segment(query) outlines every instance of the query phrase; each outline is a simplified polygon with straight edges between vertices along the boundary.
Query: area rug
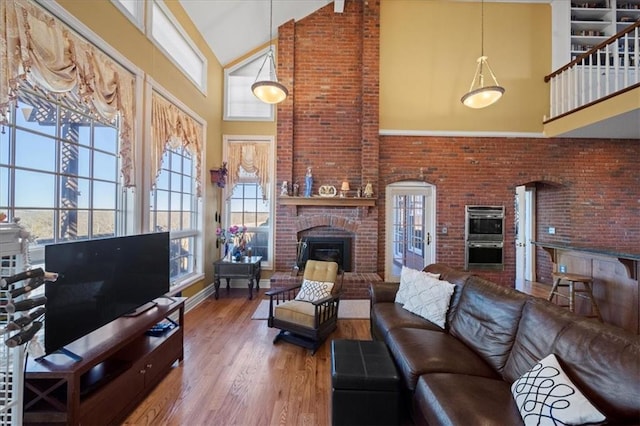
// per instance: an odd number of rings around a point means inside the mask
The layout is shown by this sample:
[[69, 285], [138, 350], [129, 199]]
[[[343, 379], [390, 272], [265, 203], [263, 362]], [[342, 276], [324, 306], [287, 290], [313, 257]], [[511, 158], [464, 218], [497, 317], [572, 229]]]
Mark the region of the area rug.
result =
[[[360, 300], [346, 299], [348, 300], [340, 300], [338, 312], [338, 319], [369, 319], [370, 300], [366, 299]], [[259, 320], [265, 320], [268, 318], [269, 304], [269, 300], [262, 300], [250, 319]]]

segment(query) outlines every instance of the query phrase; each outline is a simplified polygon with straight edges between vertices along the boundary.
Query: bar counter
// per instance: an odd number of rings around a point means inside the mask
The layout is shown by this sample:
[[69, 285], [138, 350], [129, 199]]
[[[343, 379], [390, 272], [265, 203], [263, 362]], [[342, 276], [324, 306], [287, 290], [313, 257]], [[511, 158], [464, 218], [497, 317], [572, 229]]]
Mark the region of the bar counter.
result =
[[640, 290], [638, 284], [638, 279], [640, 275], [640, 253], [626, 252], [610, 248], [577, 246], [565, 243], [533, 241], [532, 244], [542, 249], [549, 254], [552, 264], [552, 272], [567, 272], [593, 277], [594, 294], [605, 321], [640, 335]]

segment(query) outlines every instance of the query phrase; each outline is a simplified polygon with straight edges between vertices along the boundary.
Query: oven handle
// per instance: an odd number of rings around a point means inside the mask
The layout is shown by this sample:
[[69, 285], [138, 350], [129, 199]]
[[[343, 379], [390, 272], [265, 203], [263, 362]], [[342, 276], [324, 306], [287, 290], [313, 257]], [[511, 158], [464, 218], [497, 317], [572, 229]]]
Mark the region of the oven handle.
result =
[[501, 248], [503, 247], [503, 243], [487, 243], [469, 242], [467, 247], [474, 248]]
[[497, 214], [477, 213], [469, 213], [468, 217], [472, 219], [500, 219], [504, 218], [504, 214]]

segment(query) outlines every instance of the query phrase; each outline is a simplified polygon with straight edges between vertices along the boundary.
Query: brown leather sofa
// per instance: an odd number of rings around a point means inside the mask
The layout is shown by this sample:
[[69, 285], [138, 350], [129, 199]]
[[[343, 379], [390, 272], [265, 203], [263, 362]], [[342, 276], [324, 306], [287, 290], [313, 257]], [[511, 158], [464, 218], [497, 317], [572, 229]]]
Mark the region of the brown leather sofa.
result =
[[403, 384], [403, 401], [417, 425], [519, 425], [523, 422], [510, 390], [511, 384], [540, 360], [552, 352], [558, 357], [565, 372], [586, 397], [607, 417], [607, 424], [640, 424], [640, 337], [615, 327], [577, 316], [548, 302], [496, 284], [469, 273], [453, 269], [443, 264], [431, 264], [424, 271], [440, 274], [440, 278], [456, 285], [451, 301], [444, 330], [419, 316], [411, 313], [394, 301], [399, 283], [376, 283], [371, 285], [371, 337], [386, 343], [398, 368]]

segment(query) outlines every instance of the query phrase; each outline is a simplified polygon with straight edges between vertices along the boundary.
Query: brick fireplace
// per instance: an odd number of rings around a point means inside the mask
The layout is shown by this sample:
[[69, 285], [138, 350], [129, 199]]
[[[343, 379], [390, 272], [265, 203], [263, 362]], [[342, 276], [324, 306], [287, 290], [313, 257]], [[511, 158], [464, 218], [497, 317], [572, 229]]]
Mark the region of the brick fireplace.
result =
[[276, 270], [283, 272], [274, 274], [270, 283], [274, 287], [291, 283], [291, 272], [296, 263], [298, 243], [309, 238], [349, 238], [351, 242], [351, 271], [345, 273], [345, 280], [343, 290], [344, 298], [366, 298], [368, 293], [368, 283], [372, 281], [379, 281], [380, 277], [375, 273], [378, 259], [377, 242], [377, 217], [373, 213], [377, 208], [366, 207], [290, 206], [278, 206], [276, 218], [278, 223], [276, 240], [277, 246]]
[[[377, 195], [379, 157], [378, 112], [379, 72], [379, 0], [365, 2], [346, 1], [344, 13], [335, 14], [332, 3], [299, 21], [290, 21], [280, 26], [278, 38], [278, 72], [281, 82], [289, 88], [289, 100], [278, 105], [276, 178], [278, 187], [282, 181], [303, 185], [307, 166], [312, 168], [314, 180], [312, 193], [317, 195], [319, 185], [331, 185], [340, 188], [341, 181], [348, 181], [355, 194], [355, 189], [371, 182]], [[289, 274], [296, 262], [297, 242], [306, 236], [322, 237], [342, 236], [351, 238], [351, 271], [345, 275], [344, 297], [368, 298], [368, 284], [363, 280], [378, 280], [378, 206], [368, 207], [332, 205], [329, 200], [325, 205], [277, 205], [275, 228], [275, 277], [270, 285], [277, 286]]]

